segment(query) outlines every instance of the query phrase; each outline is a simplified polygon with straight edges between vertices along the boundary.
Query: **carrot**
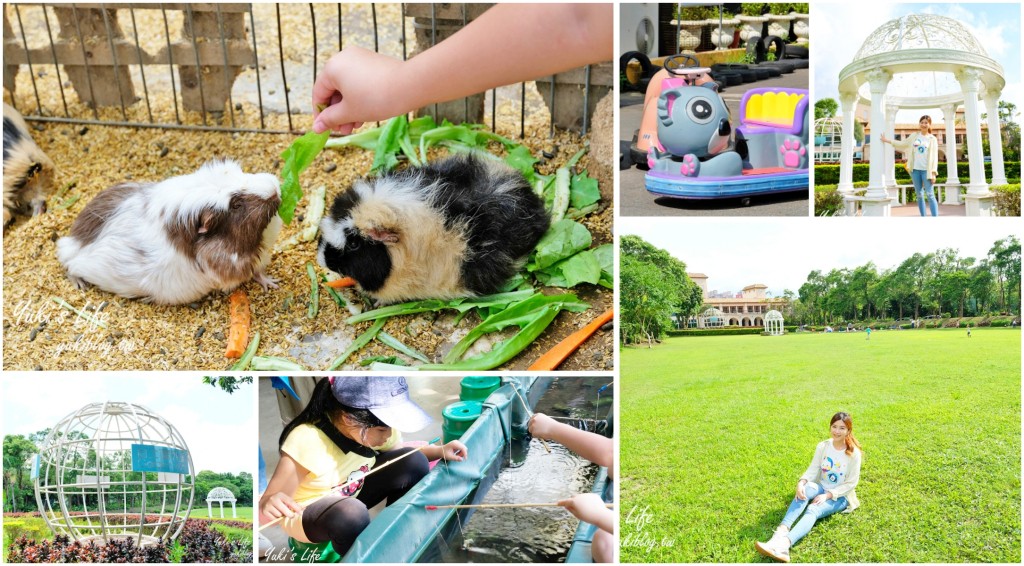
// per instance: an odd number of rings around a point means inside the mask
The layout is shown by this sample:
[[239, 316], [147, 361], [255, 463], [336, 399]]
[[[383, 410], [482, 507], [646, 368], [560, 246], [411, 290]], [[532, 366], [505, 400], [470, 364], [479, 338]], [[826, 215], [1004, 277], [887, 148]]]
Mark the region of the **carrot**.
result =
[[249, 341], [249, 332], [251, 324], [250, 304], [246, 294], [242, 289], [238, 289], [229, 296], [230, 312], [230, 322], [226, 352], [226, 358], [238, 358], [244, 352]]
[[351, 287], [356, 285], [357, 281], [351, 277], [343, 277], [338, 279], [331, 281], [326, 282], [325, 285], [334, 289]]
[[550, 371], [555, 369], [598, 329], [613, 318], [613, 310], [609, 309], [596, 319], [581, 329], [573, 333], [540, 357], [537, 361], [530, 366], [528, 370]]

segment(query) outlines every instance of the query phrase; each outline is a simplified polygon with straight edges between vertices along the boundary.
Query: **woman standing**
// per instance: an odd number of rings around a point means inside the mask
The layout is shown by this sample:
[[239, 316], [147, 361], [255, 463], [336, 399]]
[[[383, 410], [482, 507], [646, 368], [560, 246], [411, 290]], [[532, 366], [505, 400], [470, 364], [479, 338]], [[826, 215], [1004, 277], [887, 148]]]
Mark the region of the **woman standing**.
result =
[[919, 119], [920, 132], [914, 133], [904, 140], [896, 141], [887, 139], [883, 133], [880, 138], [882, 142], [891, 144], [905, 155], [907, 159], [907, 168], [911, 174], [912, 181], [915, 188], [920, 215], [925, 217], [925, 198], [927, 198], [929, 208], [933, 217], [938, 215], [937, 203], [934, 192], [933, 184], [937, 176], [938, 160], [938, 139], [930, 131], [932, 121], [929, 115], [924, 115]]
[[831, 438], [818, 444], [811, 464], [798, 481], [795, 497], [791, 503], [783, 520], [769, 541], [755, 543], [756, 550], [761, 554], [782, 562], [790, 562], [790, 547], [807, 535], [817, 520], [842, 511], [851, 511], [860, 506], [854, 490], [859, 480], [862, 457], [860, 446], [853, 434], [852, 418], [848, 413], [838, 412], [830, 420]]

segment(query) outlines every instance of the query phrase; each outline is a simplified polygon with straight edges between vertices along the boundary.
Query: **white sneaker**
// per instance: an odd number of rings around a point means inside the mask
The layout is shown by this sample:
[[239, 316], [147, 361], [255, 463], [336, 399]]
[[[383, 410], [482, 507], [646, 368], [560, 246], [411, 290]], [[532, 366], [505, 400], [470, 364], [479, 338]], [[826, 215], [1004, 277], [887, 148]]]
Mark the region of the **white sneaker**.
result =
[[788, 531], [784, 533], [777, 529], [770, 540], [763, 543], [759, 541], [755, 543], [756, 550], [761, 554], [780, 562], [790, 562], [789, 549], [791, 545], [787, 535]]

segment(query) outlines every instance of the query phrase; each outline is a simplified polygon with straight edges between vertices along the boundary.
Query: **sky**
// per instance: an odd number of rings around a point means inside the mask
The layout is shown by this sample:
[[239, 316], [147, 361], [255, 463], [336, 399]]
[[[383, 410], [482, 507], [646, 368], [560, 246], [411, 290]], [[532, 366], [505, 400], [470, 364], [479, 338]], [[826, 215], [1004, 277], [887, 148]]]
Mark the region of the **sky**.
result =
[[[931, 3], [905, 4], [846, 2], [842, 3], [815, 3], [811, 10], [811, 34], [814, 92], [815, 100], [830, 97], [839, 100], [838, 77], [841, 70], [850, 63], [866, 38], [876, 29], [887, 21], [912, 13], [929, 13], [950, 17], [960, 22], [975, 36], [988, 52], [988, 56], [1003, 66], [1006, 83], [1001, 99], [1016, 103], [1019, 111], [1024, 90], [1021, 81], [1021, 46], [1020, 41], [1021, 5], [1017, 3], [996, 4], [986, 3], [955, 3], [943, 4]], [[897, 115], [897, 123], [915, 123], [921, 114], [928, 113], [922, 110], [904, 110]], [[931, 115], [942, 115], [936, 108]], [[984, 103], [980, 101], [981, 111], [985, 112]], [[834, 38], [848, 38], [841, 42]]]
[[637, 235], [684, 262], [688, 272], [699, 272], [708, 276], [708, 290], [740, 292], [744, 286], [756, 283], [766, 284], [773, 296], [780, 296], [787, 288], [797, 293], [811, 271], [851, 268], [873, 261], [879, 271], [894, 267], [916, 252], [930, 253], [943, 248], [959, 249], [962, 256], [984, 258], [994, 242], [1012, 234], [1021, 237], [1020, 219], [990, 219], [985, 222], [965, 222], [964, 218], [938, 218], [932, 219], [859, 218], [851, 222], [841, 219], [791, 219], [705, 218], [693, 219], [667, 218], [621, 218], [616, 227], [621, 235]]
[[3, 434], [30, 434], [53, 426], [66, 416], [93, 402], [124, 401], [141, 405], [165, 418], [181, 433], [191, 453], [196, 470], [237, 473], [247, 471], [255, 475], [257, 446], [255, 440], [256, 422], [253, 409], [252, 385], [243, 385], [241, 389], [230, 395], [218, 388], [202, 383], [202, 377], [191, 374], [166, 374], [162, 376], [151, 374], [78, 374], [67, 372], [61, 375], [9, 374], [3, 377]]

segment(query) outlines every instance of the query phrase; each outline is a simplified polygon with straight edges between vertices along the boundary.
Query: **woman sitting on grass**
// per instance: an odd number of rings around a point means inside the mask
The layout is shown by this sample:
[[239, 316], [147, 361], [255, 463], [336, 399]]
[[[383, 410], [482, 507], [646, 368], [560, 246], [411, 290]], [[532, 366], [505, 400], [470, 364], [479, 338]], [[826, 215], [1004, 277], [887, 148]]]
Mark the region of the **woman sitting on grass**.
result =
[[782, 562], [790, 562], [790, 547], [807, 535], [817, 520], [842, 511], [850, 512], [860, 506], [854, 490], [859, 480], [862, 457], [860, 446], [853, 434], [852, 418], [848, 413], [838, 412], [830, 420], [831, 439], [822, 441], [818, 444], [811, 464], [798, 481], [795, 497], [791, 503], [783, 520], [767, 543], [755, 542], [756, 550], [761, 554]]

